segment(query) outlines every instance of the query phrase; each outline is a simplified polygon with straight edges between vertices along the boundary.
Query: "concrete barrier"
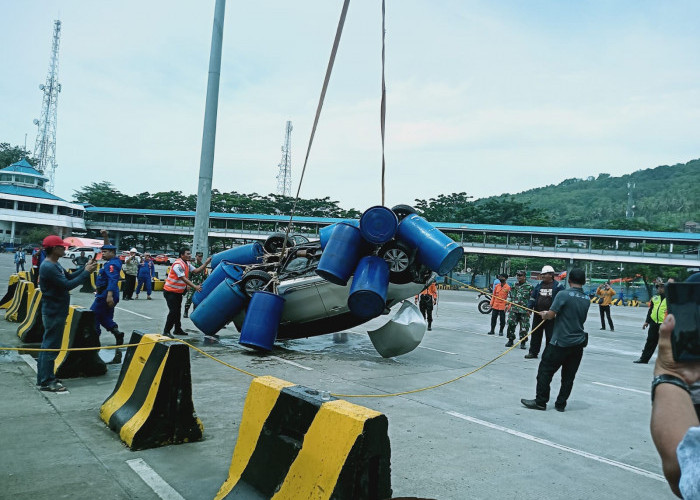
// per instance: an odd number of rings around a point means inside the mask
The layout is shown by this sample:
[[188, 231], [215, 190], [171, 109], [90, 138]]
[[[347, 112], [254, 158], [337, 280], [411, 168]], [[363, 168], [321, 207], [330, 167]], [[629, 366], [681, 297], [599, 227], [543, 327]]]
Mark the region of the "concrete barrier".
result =
[[390, 461], [390, 448], [387, 417], [381, 413], [335, 398], [325, 401], [313, 390], [272, 377], [267, 376], [254, 379], [247, 394], [237, 440], [227, 479], [214, 498], [219, 499], [243, 498], [282, 499], [383, 499], [391, 497]]
[[[60, 349], [95, 347], [100, 347], [99, 337], [95, 325], [95, 316], [93, 311], [79, 306], [71, 305], [68, 314], [63, 332]], [[58, 378], [70, 378], [96, 376], [105, 374], [107, 370], [106, 365], [99, 355], [98, 350], [89, 350], [85, 351], [60, 351], [54, 363], [54, 372]]]
[[19, 276], [16, 274], [11, 274], [9, 280], [8, 285], [8, 289], [5, 295], [0, 300], [0, 309], [7, 309], [10, 305], [14, 296], [19, 280]]
[[203, 427], [195, 412], [192, 400], [189, 349], [187, 345], [171, 341], [158, 343], [156, 341], [168, 338], [161, 335], [133, 331], [129, 344], [139, 344], [128, 348], [115, 389], [101, 406], [100, 417], [121, 439], [131, 450], [136, 450], [201, 440]]
[[19, 279], [12, 301], [6, 311], [5, 316], [5, 320], [12, 322], [23, 322], [27, 315], [28, 311], [28, 307], [35, 290], [34, 284], [32, 282]]
[[42, 343], [44, 331], [41, 313], [41, 306], [42, 292], [38, 288], [34, 293], [28, 307], [28, 313], [25, 319], [17, 328], [17, 334], [20, 340], [24, 343]]

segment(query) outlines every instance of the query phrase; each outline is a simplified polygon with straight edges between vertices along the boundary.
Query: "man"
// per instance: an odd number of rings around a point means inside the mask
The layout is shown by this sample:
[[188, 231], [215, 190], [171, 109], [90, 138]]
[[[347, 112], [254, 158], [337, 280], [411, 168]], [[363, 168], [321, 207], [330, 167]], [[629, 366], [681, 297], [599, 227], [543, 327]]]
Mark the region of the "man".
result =
[[72, 259], [73, 264], [78, 268], [79, 268], [85, 265], [89, 259], [85, 256], [85, 252], [81, 251], [79, 256]]
[[427, 319], [427, 330], [431, 332], [432, 328], [433, 317], [432, 315], [433, 307], [437, 304], [438, 294], [435, 281], [431, 281], [430, 285], [422, 291], [414, 299], [414, 303], [418, 303], [421, 314], [426, 321]]
[[136, 248], [131, 248], [129, 255], [125, 258], [124, 269], [125, 279], [123, 293], [123, 300], [132, 300], [133, 293], [135, 288], [140, 262], [140, 258], [138, 257]]
[[145, 289], [147, 294], [147, 300], [151, 300], [152, 286], [153, 278], [155, 274], [153, 261], [149, 252], [144, 253], [144, 259], [138, 270], [138, 276], [137, 274], [138, 281], [135, 292], [135, 298], [138, 299], [139, 293], [142, 289]]
[[572, 391], [574, 379], [582, 358], [583, 350], [586, 346], [588, 341], [588, 336], [583, 327], [590, 305], [590, 300], [583, 290], [585, 282], [585, 272], [581, 269], [575, 268], [570, 271], [568, 278], [569, 288], [556, 295], [549, 310], [537, 312], [542, 319], [554, 321], [553, 334], [551, 340], [546, 346], [538, 369], [536, 391], [536, 396], [534, 400], [521, 399], [521, 403], [529, 409], [546, 410], [546, 405], [550, 398], [550, 384], [555, 373], [561, 368], [561, 387], [555, 403], [555, 409], [561, 412], [565, 411], [568, 399]]
[[[536, 285], [532, 291], [528, 305], [529, 308], [539, 312], [548, 310], [559, 292], [565, 290], [562, 285], [554, 281], [554, 270], [551, 266], [547, 265], [542, 268], [541, 275], [541, 282]], [[542, 342], [543, 330], [548, 345], [553, 335], [554, 321], [548, 320], [536, 328], [531, 334], [531, 339], [529, 353], [524, 356], [527, 359], [534, 359], [538, 358]]]
[[599, 308], [601, 323], [601, 330], [606, 330], [605, 319], [605, 315], [607, 318], [611, 332], [614, 331], [614, 326], [611, 318], [610, 305], [616, 293], [608, 283], [604, 283], [597, 288], [596, 295], [600, 297]]
[[117, 323], [114, 320], [114, 310], [119, 301], [119, 288], [118, 284], [120, 279], [121, 265], [121, 261], [116, 255], [117, 247], [109, 243], [108, 231], [104, 230], [100, 233], [104, 236], [104, 244], [101, 248], [102, 254], [102, 259], [106, 262], [98, 273], [95, 283], [97, 289], [95, 298], [91, 308], [95, 313], [96, 328], [98, 337], [101, 333], [100, 325], [115, 336], [115, 345], [123, 345], [124, 333], [119, 331]]
[[495, 326], [498, 317], [500, 320], [499, 336], [503, 336], [503, 332], [505, 325], [505, 317], [506, 301], [511, 288], [507, 283], [507, 274], [502, 273], [498, 275], [499, 283], [495, 285], [490, 303], [492, 308], [491, 313], [491, 327], [489, 332], [486, 332], [490, 335], [495, 335]]
[[667, 308], [664, 283], [661, 282], [656, 284], [657, 295], [653, 296], [650, 303], [645, 322], [642, 327], [643, 330], [648, 327], [647, 339], [640, 358], [632, 362], [640, 364], [647, 364], [654, 352], [658, 343], [660, 326], [665, 319]]
[[182, 329], [180, 319], [183, 295], [187, 287], [193, 288], [197, 291], [201, 291], [201, 285], [195, 285], [189, 278], [192, 272], [197, 273], [203, 272], [211, 260], [209, 256], [204, 264], [196, 269], [191, 263], [191, 251], [182, 247], [179, 252], [179, 257], [172, 266], [164, 284], [164, 290], [163, 294], [169, 309], [163, 334], [164, 335], [172, 338], [171, 329], [175, 326], [174, 334], [184, 336], [188, 334]]
[[17, 274], [20, 270], [20, 266], [22, 271], [25, 271], [24, 265], [26, 260], [26, 255], [24, 251], [20, 247], [16, 252], [14, 256], [14, 262], [16, 266], [16, 270]]
[[[197, 285], [201, 285], [206, 278], [207, 274], [206, 266], [204, 266], [204, 270], [200, 273], [193, 271], [190, 280], [193, 284]], [[192, 288], [188, 288], [186, 295], [186, 300], [184, 310], [184, 318], [188, 318], [188, 313], [190, 308], [192, 304], [192, 298], [196, 290]], [[202, 264], [203, 252], [196, 252], [195, 257], [195, 262], [194, 267], [201, 268]]]
[[[530, 311], [516, 306], [517, 305], [527, 307], [533, 287], [527, 280], [525, 271], [520, 270], [516, 274], [517, 281], [511, 288], [509, 295], [509, 301], [513, 303], [508, 305], [509, 312], [507, 326], [507, 335], [508, 341], [504, 347], [513, 347], [515, 338], [515, 329], [518, 324], [520, 328], [519, 333], [519, 338], [523, 339], [529, 330], [529, 325]], [[520, 343], [520, 349], [526, 349], [527, 340]]]
[[[60, 258], [64, 256], [67, 244], [59, 237], [54, 234], [45, 238], [43, 242], [47, 257], [43, 262], [39, 270], [42, 295], [41, 303], [44, 332], [41, 349], [58, 349], [61, 345], [62, 335], [69, 309], [70, 299], [69, 291], [82, 284], [96, 267], [96, 262], [89, 261], [81, 271], [69, 276], [58, 262]], [[63, 392], [67, 389], [56, 379], [54, 372], [54, 362], [58, 353], [42, 351], [38, 356], [37, 369], [37, 384], [40, 390], [54, 392]]]
[[671, 334], [675, 326], [675, 317], [669, 313], [660, 327], [658, 344], [659, 352], [656, 361], [651, 391], [652, 409], [650, 428], [652, 437], [662, 461], [662, 468], [667, 481], [673, 492], [681, 498], [692, 499], [700, 498], [700, 423], [690, 395], [690, 386], [700, 381], [700, 362], [674, 362], [671, 344]]

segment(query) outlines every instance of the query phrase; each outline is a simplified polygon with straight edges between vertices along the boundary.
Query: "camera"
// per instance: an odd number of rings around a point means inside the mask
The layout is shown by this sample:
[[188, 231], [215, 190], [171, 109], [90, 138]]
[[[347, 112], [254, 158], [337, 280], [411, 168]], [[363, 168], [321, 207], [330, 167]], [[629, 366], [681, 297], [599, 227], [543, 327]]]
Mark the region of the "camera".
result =
[[684, 283], [669, 283], [666, 288], [666, 299], [669, 313], [673, 314], [675, 318], [675, 327], [671, 337], [672, 350], [675, 361], [684, 362], [695, 362], [700, 361], [700, 282], [686, 282]]

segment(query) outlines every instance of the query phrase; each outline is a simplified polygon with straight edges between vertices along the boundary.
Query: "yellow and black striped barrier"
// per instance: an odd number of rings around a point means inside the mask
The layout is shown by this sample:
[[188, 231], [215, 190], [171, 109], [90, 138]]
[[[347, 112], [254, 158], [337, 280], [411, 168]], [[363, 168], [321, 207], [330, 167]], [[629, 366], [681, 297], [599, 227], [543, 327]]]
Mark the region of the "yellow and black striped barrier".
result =
[[42, 293], [40, 289], [36, 289], [29, 304], [28, 314], [22, 323], [18, 326], [17, 333], [20, 340], [24, 343], [36, 343], [42, 341], [44, 332], [41, 314], [41, 305]]
[[20, 280], [23, 280], [32, 281], [32, 273], [29, 271], [19, 271], [17, 274]]
[[7, 309], [10, 305], [12, 301], [20, 279], [18, 274], [11, 274], [9, 280], [8, 285], [8, 289], [5, 295], [0, 300], [0, 309]]
[[89, 279], [84, 279], [82, 286], [79, 291], [82, 293], [94, 293], [96, 290], [95, 282], [97, 275], [97, 271], [90, 273]]
[[128, 348], [114, 392], [104, 402], [100, 411], [100, 417], [112, 430], [118, 433], [122, 441], [133, 450], [137, 450], [200, 440], [202, 436], [203, 426], [194, 409], [191, 383], [189, 349], [187, 344], [175, 342], [156, 342], [166, 337], [156, 334], [145, 334], [133, 331], [129, 344], [140, 344]]
[[163, 289], [165, 281], [157, 278], [153, 278], [152, 285], [152, 291], [163, 291]]
[[268, 376], [253, 379], [246, 398], [237, 440], [227, 479], [214, 498], [219, 499], [241, 498], [288, 499], [312, 498], [317, 499], [382, 499], [391, 497], [390, 460], [390, 448], [387, 417], [381, 413], [335, 398], [324, 401], [316, 391]]
[[616, 306], [620, 306], [624, 305], [623, 300], [619, 298], [614, 298], [616, 299], [612, 299], [611, 304]]
[[590, 299], [591, 304], [592, 303], [595, 304], [599, 304], [601, 302], [601, 298], [596, 296], [595, 296]]
[[28, 311], [28, 307], [35, 290], [34, 284], [30, 281], [23, 280], [19, 279], [16, 291], [10, 304], [5, 314], [5, 320], [12, 322], [23, 322], [27, 315]]
[[640, 301], [635, 299], [632, 299], [628, 301], [627, 306], [630, 307], [639, 307], [640, 303]]
[[[96, 330], [94, 312], [89, 309], [71, 304], [64, 328], [60, 348], [65, 349], [96, 347], [100, 346], [99, 337]], [[58, 353], [54, 363], [54, 372], [58, 378], [67, 378], [84, 377], [104, 375], [107, 371], [106, 363], [100, 358], [98, 350], [75, 351], [62, 351]]]

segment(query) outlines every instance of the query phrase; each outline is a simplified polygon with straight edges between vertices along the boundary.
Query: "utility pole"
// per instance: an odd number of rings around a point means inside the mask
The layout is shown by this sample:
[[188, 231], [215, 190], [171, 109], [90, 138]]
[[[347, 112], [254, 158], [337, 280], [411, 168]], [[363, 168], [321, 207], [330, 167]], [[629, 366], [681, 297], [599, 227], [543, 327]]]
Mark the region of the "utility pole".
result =
[[58, 57], [61, 28], [61, 20], [54, 20], [53, 40], [48, 73], [45, 84], [41, 84], [39, 87], [43, 94], [42, 107], [40, 119], [35, 119], [33, 122], [38, 128], [34, 152], [34, 156], [38, 161], [37, 167], [40, 172], [46, 174], [49, 179], [46, 190], [53, 194], [55, 170], [58, 166], [55, 157], [56, 151], [57, 98], [61, 90], [61, 85], [58, 81]]
[[205, 259], [208, 254], [208, 239], [209, 219], [211, 204], [211, 196], [218, 102], [225, 6], [225, 0], [216, 0], [212, 35], [204, 123], [201, 153], [196, 213], [194, 230], [193, 253], [200, 251], [204, 253]]
[[279, 164], [279, 172], [277, 176], [277, 193], [284, 196], [291, 196], [291, 186], [292, 182], [291, 171], [291, 133], [293, 128], [291, 121], [287, 121], [285, 129], [285, 142], [281, 149], [282, 153], [282, 158]]

